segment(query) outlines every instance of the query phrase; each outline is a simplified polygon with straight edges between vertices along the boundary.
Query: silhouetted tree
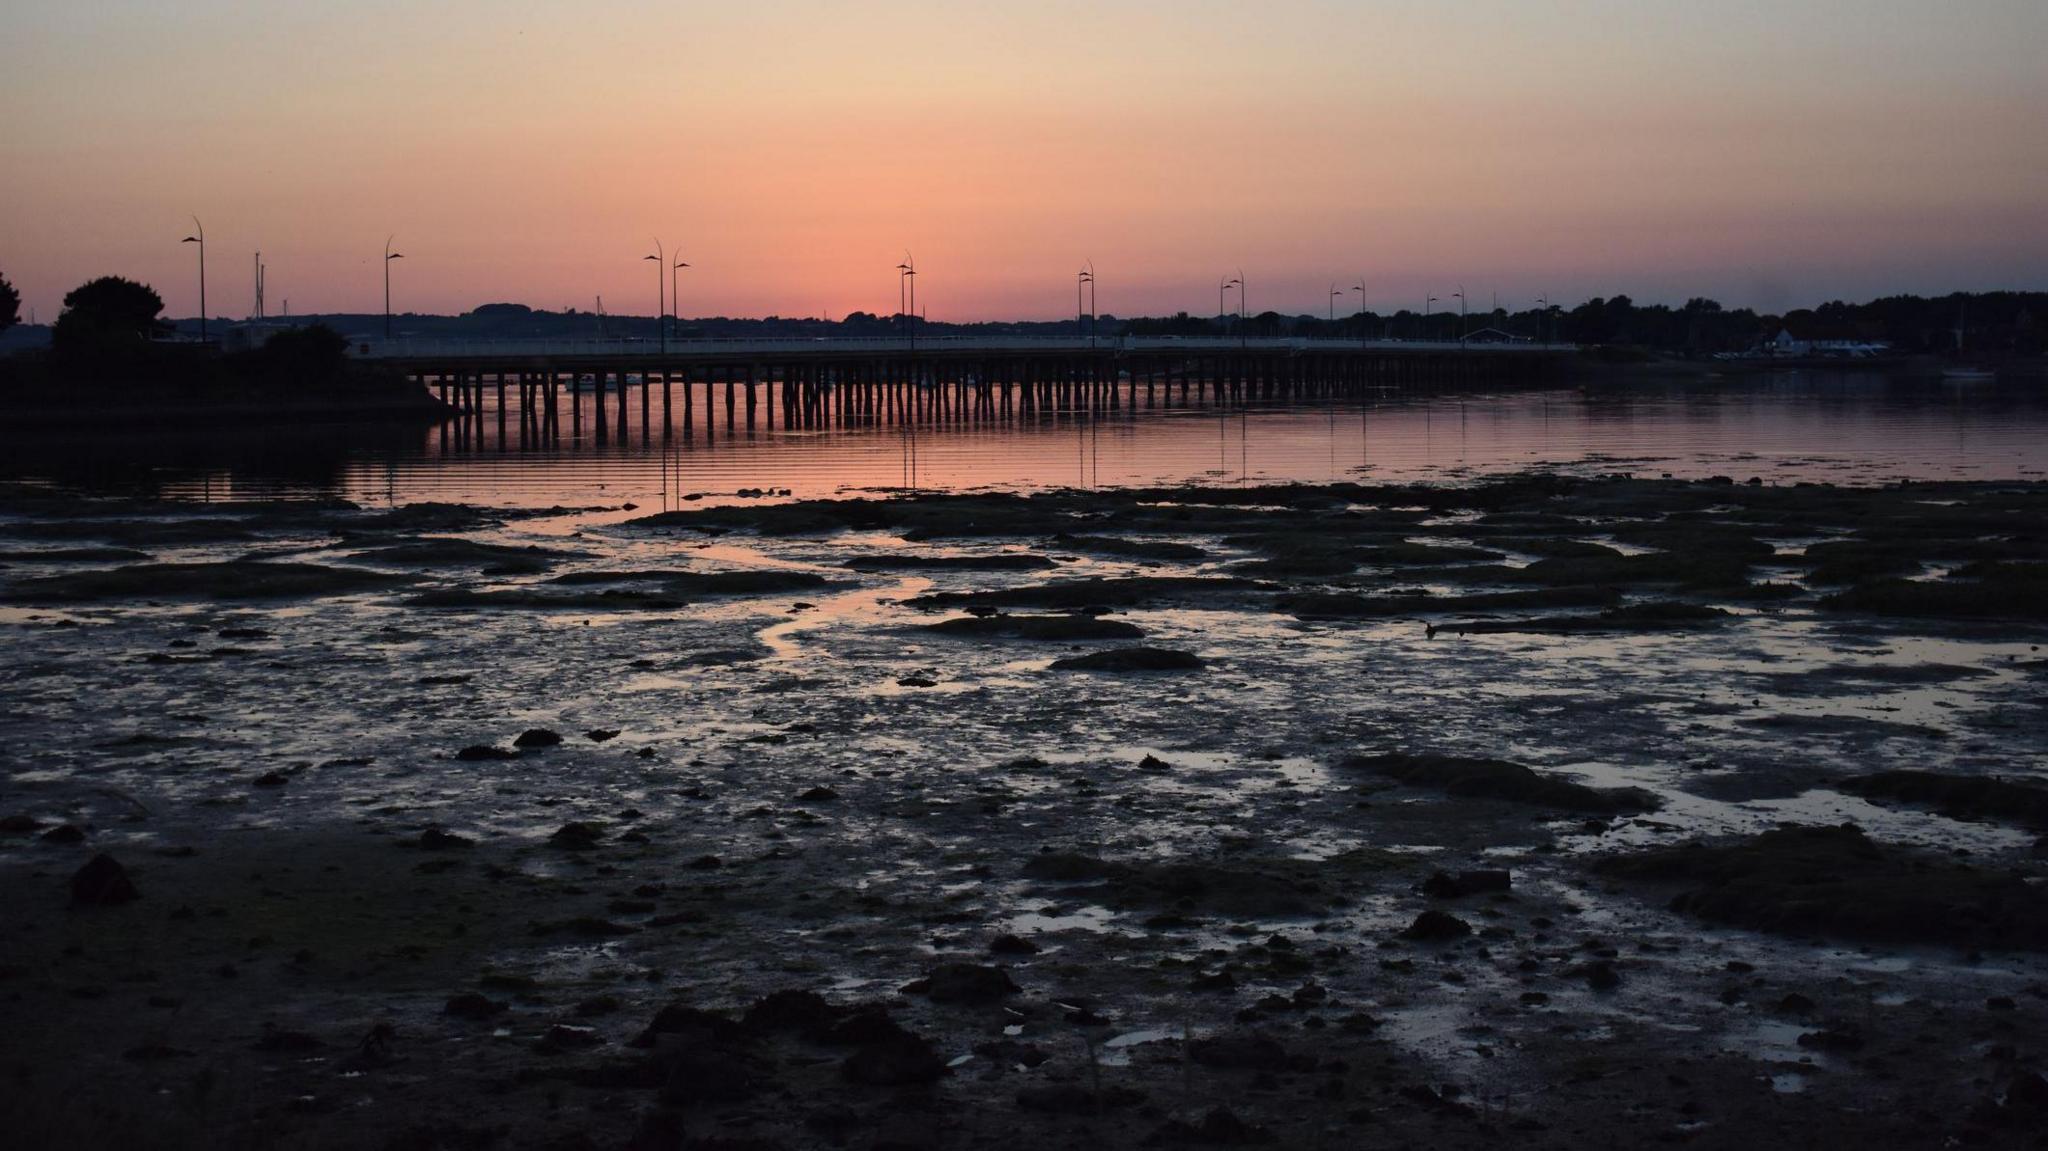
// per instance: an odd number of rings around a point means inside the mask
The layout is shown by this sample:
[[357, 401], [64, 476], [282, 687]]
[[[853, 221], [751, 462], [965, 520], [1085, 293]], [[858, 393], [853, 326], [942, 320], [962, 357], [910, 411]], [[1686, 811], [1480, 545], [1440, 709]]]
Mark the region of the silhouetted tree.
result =
[[120, 277], [110, 276], [91, 280], [65, 295], [64, 308], [53, 328], [53, 342], [60, 352], [95, 352], [142, 346], [162, 329], [157, 318], [163, 307], [160, 295], [146, 285]]
[[4, 275], [0, 275], [0, 333], [18, 322], [20, 298], [18, 290], [6, 279]]

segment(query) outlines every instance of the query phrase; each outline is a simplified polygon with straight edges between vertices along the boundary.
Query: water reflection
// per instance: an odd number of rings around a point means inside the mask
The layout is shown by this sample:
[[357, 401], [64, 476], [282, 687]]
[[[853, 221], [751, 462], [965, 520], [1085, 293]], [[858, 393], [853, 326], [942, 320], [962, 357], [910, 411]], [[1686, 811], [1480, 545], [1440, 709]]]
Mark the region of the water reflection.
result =
[[664, 437], [657, 402], [653, 426], [601, 441], [588, 420], [581, 436], [529, 437], [514, 395], [502, 421], [494, 408], [464, 426], [422, 430], [346, 426], [215, 430], [202, 435], [125, 431], [5, 442], [8, 475], [209, 499], [326, 495], [373, 503], [430, 499], [527, 506], [632, 502], [658, 506], [758, 489], [811, 497], [873, 489], [940, 490], [1148, 484], [1452, 480], [1535, 467], [1868, 483], [1907, 478], [2036, 478], [2048, 468], [2048, 390], [2026, 381], [1977, 386], [1843, 374], [1540, 390], [1432, 397], [1397, 395], [1241, 408], [1146, 406], [1140, 396], [1116, 410], [997, 415], [885, 426], [776, 427], [675, 422]]

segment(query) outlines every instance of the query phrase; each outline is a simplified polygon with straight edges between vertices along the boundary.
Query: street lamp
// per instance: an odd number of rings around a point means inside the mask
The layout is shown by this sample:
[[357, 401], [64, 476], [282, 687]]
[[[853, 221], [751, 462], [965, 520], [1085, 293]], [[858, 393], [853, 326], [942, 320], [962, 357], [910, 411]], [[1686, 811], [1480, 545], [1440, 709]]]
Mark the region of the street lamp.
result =
[[1246, 345], [1248, 338], [1245, 322], [1247, 314], [1246, 291], [1246, 282], [1241, 267], [1237, 272], [1235, 283], [1240, 294], [1239, 319], [1239, 327], [1241, 347]]
[[390, 293], [390, 261], [404, 257], [399, 253], [391, 252], [390, 247], [395, 236], [388, 236], [383, 258], [384, 278], [384, 334], [387, 341], [392, 335], [392, 315]]
[[905, 250], [903, 254], [903, 281], [909, 284], [909, 315], [903, 316], [903, 325], [909, 334], [909, 350], [918, 350], [918, 259]]
[[899, 308], [898, 313], [899, 325], [907, 337], [908, 331], [908, 318], [906, 298], [907, 286], [908, 281], [906, 276], [909, 266], [907, 262], [896, 265], [899, 272]]
[[1366, 315], [1367, 291], [1365, 279], [1362, 275], [1358, 281], [1350, 290], [1360, 293], [1360, 319], [1361, 343], [1365, 342], [1368, 338]]
[[198, 244], [200, 297], [200, 333], [203, 344], [207, 338], [207, 312], [205, 282], [205, 244], [203, 226], [195, 215], [194, 218], [196, 234], [185, 237], [180, 243], [193, 243]]
[[1329, 298], [1329, 320], [1334, 326], [1334, 310], [1335, 300], [1344, 293], [1335, 286], [1334, 282], [1330, 285]]
[[1090, 347], [1094, 346], [1099, 320], [1096, 302], [1096, 277], [1090, 259], [1086, 266], [1088, 289], [1088, 306]]
[[1218, 312], [1219, 318], [1227, 317], [1225, 301], [1225, 294], [1228, 289], [1238, 285], [1239, 280], [1225, 277], [1219, 280], [1219, 305]]
[[678, 260], [671, 267], [669, 304], [672, 315], [670, 325], [671, 335], [679, 326], [679, 296], [676, 286], [677, 281], [676, 272], [681, 269], [691, 267], [689, 263]]
[[661, 243], [656, 236], [657, 253], [645, 256], [643, 260], [656, 262], [657, 268], [657, 328], [661, 353], [666, 354], [666, 330], [664, 323], [666, 313], [665, 300], [663, 294], [663, 277], [660, 275], [668, 261]]
[[1467, 295], [1460, 284], [1454, 295], [1460, 303], [1459, 318], [1460, 345], [1464, 346], [1466, 338]]
[[906, 284], [908, 292], [908, 311], [904, 313], [905, 328], [908, 335], [910, 350], [915, 351], [916, 325], [915, 278], [914, 256], [906, 249], [905, 262], [898, 265], [899, 274], [899, 300]]
[[1084, 333], [1088, 335], [1091, 348], [1093, 344], [1093, 336], [1091, 328], [1084, 325], [1083, 318], [1085, 314], [1092, 314], [1092, 307], [1084, 314], [1083, 294], [1084, 286], [1091, 296], [1093, 289], [1092, 260], [1090, 264], [1077, 272], [1077, 335]]
[[1425, 306], [1423, 317], [1422, 339], [1426, 342], [1430, 339], [1430, 330], [1429, 320], [1431, 313], [1430, 308], [1435, 302], [1439, 302], [1438, 298], [1431, 295], [1426, 295]]
[[1538, 306], [1538, 340], [1546, 344], [1549, 342], [1545, 332], [1549, 302], [1546, 296], [1538, 296], [1535, 301]]

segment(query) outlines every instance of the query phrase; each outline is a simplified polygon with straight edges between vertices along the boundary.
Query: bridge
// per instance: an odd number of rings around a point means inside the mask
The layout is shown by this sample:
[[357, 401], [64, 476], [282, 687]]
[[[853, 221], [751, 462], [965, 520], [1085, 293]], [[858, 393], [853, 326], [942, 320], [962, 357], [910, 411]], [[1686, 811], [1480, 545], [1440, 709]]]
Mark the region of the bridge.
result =
[[1355, 340], [1320, 338], [1132, 337], [946, 336], [931, 337], [700, 338], [659, 340], [642, 338], [578, 339], [354, 338], [349, 353], [362, 360], [410, 363], [468, 360], [527, 359], [572, 362], [661, 359], [690, 360], [819, 355], [955, 355], [972, 353], [1095, 354], [1237, 352], [1272, 354], [1346, 353], [1515, 355], [1573, 353], [1577, 345], [1522, 342]]
[[518, 413], [521, 440], [540, 443], [559, 436], [565, 414], [573, 435], [581, 436], [587, 402], [597, 438], [628, 435], [634, 406], [640, 436], [688, 434], [701, 418], [707, 434], [720, 417], [726, 427], [816, 427], [1119, 410], [1160, 404], [1226, 406], [1370, 394], [1554, 382], [1576, 346], [1539, 343], [1199, 337], [1049, 337], [980, 335], [931, 337], [612, 340], [356, 338], [348, 348], [353, 358], [404, 374], [441, 395], [461, 433], [494, 411], [503, 443], [509, 413]]

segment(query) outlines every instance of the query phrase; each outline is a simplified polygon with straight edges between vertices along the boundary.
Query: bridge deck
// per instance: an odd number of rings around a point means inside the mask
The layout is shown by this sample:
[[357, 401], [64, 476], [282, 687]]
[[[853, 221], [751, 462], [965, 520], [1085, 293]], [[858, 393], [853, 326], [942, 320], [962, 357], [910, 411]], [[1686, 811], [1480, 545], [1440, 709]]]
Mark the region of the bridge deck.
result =
[[608, 365], [665, 362], [677, 365], [742, 362], [770, 359], [782, 361], [902, 359], [907, 357], [960, 358], [999, 356], [1009, 358], [1249, 355], [1262, 357], [1320, 355], [1524, 357], [1564, 355], [1577, 347], [1560, 344], [1274, 338], [1248, 339], [1151, 337], [1085, 338], [999, 337], [871, 338], [650, 340], [489, 340], [408, 338], [356, 340], [349, 349], [356, 358], [399, 366], [503, 364]]

